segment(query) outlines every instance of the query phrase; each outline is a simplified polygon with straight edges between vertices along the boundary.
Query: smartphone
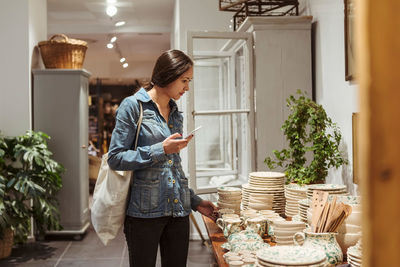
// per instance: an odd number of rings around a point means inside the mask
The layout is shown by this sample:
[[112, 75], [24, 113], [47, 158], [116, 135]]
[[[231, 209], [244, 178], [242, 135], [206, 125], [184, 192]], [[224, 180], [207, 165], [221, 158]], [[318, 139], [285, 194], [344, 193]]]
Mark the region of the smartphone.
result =
[[201, 128], [203, 127], [201, 126], [198, 127], [189, 133], [185, 138], [186, 139], [190, 136], [194, 134], [195, 132]]

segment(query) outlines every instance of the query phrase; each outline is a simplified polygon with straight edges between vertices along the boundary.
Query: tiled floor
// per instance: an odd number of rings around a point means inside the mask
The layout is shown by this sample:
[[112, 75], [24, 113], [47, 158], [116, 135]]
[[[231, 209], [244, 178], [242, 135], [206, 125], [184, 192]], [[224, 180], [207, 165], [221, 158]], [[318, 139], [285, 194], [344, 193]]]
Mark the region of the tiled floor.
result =
[[[126, 245], [124, 236], [121, 232], [113, 242], [112, 240], [106, 248], [97, 237], [91, 226], [81, 242], [71, 239], [52, 238], [44, 241], [39, 241], [14, 248], [10, 257], [6, 259], [0, 260], [0, 267], [16, 266], [33, 267], [33, 266], [44, 267], [62, 267], [66, 266], [81, 267], [128, 267], [129, 263]], [[189, 253], [187, 266], [192, 267], [214, 267], [218, 266], [215, 262], [212, 252], [199, 241], [190, 241]], [[156, 267], [161, 266], [159, 257], [158, 256]]]

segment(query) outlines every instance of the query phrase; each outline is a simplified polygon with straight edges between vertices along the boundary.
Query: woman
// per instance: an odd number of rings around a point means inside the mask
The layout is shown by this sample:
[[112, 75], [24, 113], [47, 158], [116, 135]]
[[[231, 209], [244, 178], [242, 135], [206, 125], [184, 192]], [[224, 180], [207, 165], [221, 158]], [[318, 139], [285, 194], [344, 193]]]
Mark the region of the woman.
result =
[[[117, 112], [115, 126], [110, 143], [108, 165], [115, 170], [135, 170], [129, 198], [124, 229], [128, 246], [130, 266], [141, 267], [155, 267], [158, 245], [160, 245], [162, 267], [182, 267], [186, 266], [189, 241], [189, 215], [193, 209], [213, 219], [215, 207], [210, 201], [203, 200], [188, 188], [188, 181], [182, 169], [179, 153], [181, 149], [185, 148], [193, 136], [182, 139], [183, 117], [178, 110], [174, 100], [178, 100], [189, 88], [189, 83], [193, 77], [193, 62], [189, 57], [179, 50], [170, 50], [163, 53], [158, 59], [154, 67], [150, 85], [145, 88], [141, 88], [136, 94], [123, 100]], [[143, 117], [136, 152], [133, 147], [140, 110], [139, 101], [143, 108]]]

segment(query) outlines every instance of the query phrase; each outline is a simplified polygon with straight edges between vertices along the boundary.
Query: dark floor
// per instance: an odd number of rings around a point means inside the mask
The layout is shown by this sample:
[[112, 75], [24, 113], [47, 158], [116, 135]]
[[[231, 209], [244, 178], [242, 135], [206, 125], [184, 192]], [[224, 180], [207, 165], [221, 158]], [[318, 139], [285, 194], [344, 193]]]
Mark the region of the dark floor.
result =
[[[92, 227], [90, 227], [87, 233], [81, 241], [77, 241], [72, 238], [53, 238], [26, 244], [20, 247], [14, 247], [11, 256], [6, 259], [0, 260], [0, 267], [17, 266], [24, 266], [31, 267], [35, 266], [42, 267], [61, 267], [66, 266], [93, 267], [128, 267], [129, 263], [126, 244], [122, 232], [112, 241], [105, 247], [97, 237]], [[187, 264], [190, 267], [213, 267], [218, 266], [215, 261], [212, 251], [203, 245], [201, 241], [190, 241], [189, 254]], [[161, 266], [159, 257], [158, 256], [156, 267]]]

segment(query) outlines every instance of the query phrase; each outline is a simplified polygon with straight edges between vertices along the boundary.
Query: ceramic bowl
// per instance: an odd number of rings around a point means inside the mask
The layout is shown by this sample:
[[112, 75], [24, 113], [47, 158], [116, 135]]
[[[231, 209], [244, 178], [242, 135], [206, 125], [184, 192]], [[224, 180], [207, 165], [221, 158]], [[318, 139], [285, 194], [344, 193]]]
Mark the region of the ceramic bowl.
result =
[[353, 211], [352, 212], [346, 219], [344, 223], [355, 225], [361, 225], [362, 218], [362, 214], [361, 212]]
[[227, 262], [227, 258], [230, 256], [241, 256], [237, 253], [233, 252], [230, 251], [224, 254], [223, 255], [224, 258]]
[[218, 215], [219, 213], [220, 217], [224, 214], [233, 214], [234, 212], [234, 210], [232, 209], [222, 208], [218, 210]]
[[338, 228], [338, 232], [341, 233], [357, 233], [361, 232], [362, 229], [361, 226], [357, 225], [353, 225], [348, 223], [344, 223]]
[[279, 228], [283, 230], [285, 228], [289, 229], [296, 228], [300, 228], [304, 229], [306, 226], [304, 222], [289, 221], [283, 220], [285, 221], [279, 221], [275, 220], [273, 223], [275, 227], [275, 228]]
[[234, 213], [230, 214], [222, 214], [222, 219], [224, 219], [224, 220], [228, 218], [239, 218], [239, 215]]
[[360, 231], [359, 233], [345, 233], [347, 234], [339, 233], [336, 237], [337, 241], [342, 250], [343, 254], [347, 254], [347, 250], [350, 246], [354, 246], [360, 239], [362, 235]]
[[239, 267], [243, 266], [244, 262], [240, 260], [236, 260], [238, 261], [229, 261], [229, 267]]

